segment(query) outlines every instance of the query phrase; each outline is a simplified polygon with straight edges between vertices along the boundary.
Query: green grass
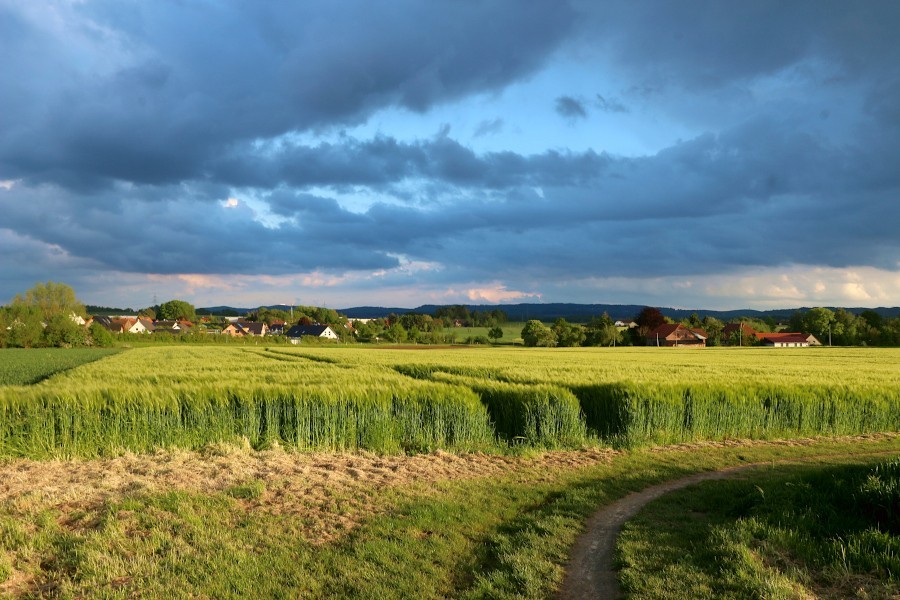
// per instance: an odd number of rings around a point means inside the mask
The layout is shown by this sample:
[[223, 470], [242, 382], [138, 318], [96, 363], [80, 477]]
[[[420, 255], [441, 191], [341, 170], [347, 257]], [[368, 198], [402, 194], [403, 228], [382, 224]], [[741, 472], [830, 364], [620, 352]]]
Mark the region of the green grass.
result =
[[115, 349], [81, 349], [0, 349], [0, 386], [10, 386], [31, 385], [62, 371], [68, 370], [113, 354], [119, 351]]
[[58, 508], [41, 506], [38, 495], [0, 504], [0, 585], [15, 572], [20, 579], [32, 578], [34, 595], [110, 598], [141, 597], [408, 598], [551, 598], [560, 582], [567, 553], [587, 516], [602, 505], [661, 480], [741, 462], [828, 455], [837, 463], [847, 454], [898, 448], [896, 439], [855, 443], [822, 441], [809, 447], [772, 446], [669, 452], [640, 451], [623, 454], [608, 464], [551, 472], [523, 469], [505, 476], [407, 487], [363, 498], [369, 519], [350, 533], [324, 545], [312, 544], [305, 535], [303, 514], [278, 514], [277, 503], [266, 505], [266, 486], [256, 481], [213, 494], [166, 491], [136, 492], [62, 514]]
[[[496, 342], [499, 345], [509, 345], [522, 344], [521, 332], [525, 325], [525, 322], [511, 322], [500, 325], [504, 335]], [[445, 329], [445, 333], [452, 333], [456, 335], [456, 342], [464, 342], [467, 338], [483, 337], [487, 338], [491, 327], [450, 327]]]
[[884, 598], [900, 595], [900, 458], [856, 458], [830, 459], [823, 464], [760, 469], [732, 480], [708, 482], [669, 495], [650, 505], [624, 529], [619, 546], [623, 588], [634, 598], [801, 598], [810, 596]]

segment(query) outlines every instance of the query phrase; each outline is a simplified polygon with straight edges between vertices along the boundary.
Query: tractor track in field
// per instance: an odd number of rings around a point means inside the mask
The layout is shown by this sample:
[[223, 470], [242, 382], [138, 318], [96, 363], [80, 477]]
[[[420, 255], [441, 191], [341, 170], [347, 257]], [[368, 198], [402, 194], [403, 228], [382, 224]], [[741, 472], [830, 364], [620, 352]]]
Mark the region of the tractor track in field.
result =
[[[586, 522], [584, 531], [577, 539], [571, 550], [565, 576], [557, 596], [558, 600], [580, 600], [584, 599], [613, 600], [623, 597], [618, 580], [618, 573], [614, 568], [614, 552], [619, 535], [627, 521], [637, 515], [644, 506], [654, 500], [669, 493], [702, 482], [729, 478], [751, 469], [765, 466], [803, 463], [821, 459], [828, 456], [812, 456], [807, 457], [750, 463], [697, 473], [680, 478], [663, 482], [632, 493], [598, 510]], [[897, 455], [897, 451], [853, 454], [859, 456]]]

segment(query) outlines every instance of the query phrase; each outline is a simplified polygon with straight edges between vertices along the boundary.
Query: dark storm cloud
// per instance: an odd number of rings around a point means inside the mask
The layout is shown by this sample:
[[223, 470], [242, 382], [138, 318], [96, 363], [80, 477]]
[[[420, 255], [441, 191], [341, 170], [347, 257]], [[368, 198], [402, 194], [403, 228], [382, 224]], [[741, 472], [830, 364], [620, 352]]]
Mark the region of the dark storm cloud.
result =
[[611, 63], [631, 74], [638, 86], [649, 83], [705, 88], [772, 74], [810, 59], [824, 62], [835, 70], [829, 76], [851, 78], [864, 77], [871, 73], [888, 71], [895, 74], [899, 50], [896, 41], [896, 23], [900, 22], [900, 4], [889, 0], [876, 0], [851, 5], [841, 0], [800, 0], [788, 3], [771, 0], [748, 2], [720, 2], [713, 0], [689, 0], [685, 2], [632, 2], [621, 0], [588, 5], [582, 33], [592, 39], [586, 43], [599, 45], [613, 56]]
[[561, 41], [573, 22], [572, 12], [558, 2], [514, 3], [395, 2], [378, 6], [362, 1], [349, 4], [328, 2], [289, 4], [226, 3], [198, 6], [176, 2], [133, 4], [94, 2], [69, 6], [64, 35], [55, 36], [7, 8], [0, 13], [0, 54], [17, 58], [0, 71], [5, 125], [0, 130], [0, 172], [5, 177], [91, 188], [109, 179], [158, 184], [200, 177], [202, 165], [232, 144], [286, 133], [360, 122], [373, 112], [384, 107], [401, 106], [417, 111], [473, 93], [496, 90], [536, 69]]
[[78, 197], [71, 197], [65, 190], [46, 188], [15, 193], [16, 203], [9, 203], [7, 224], [10, 230], [29, 233], [28, 239], [64, 249], [69, 256], [92, 261], [98, 266], [125, 272], [170, 273], [219, 273], [268, 274], [291, 273], [319, 268], [336, 270], [377, 269], [395, 267], [397, 260], [387, 256], [370, 235], [353, 239], [338, 235], [317, 244], [322, 234], [317, 230], [338, 219], [346, 232], [353, 231], [354, 215], [338, 209], [332, 200], [305, 196], [296, 199], [292, 212], [297, 218], [274, 229], [257, 223], [255, 213], [243, 203], [234, 208], [197, 203], [192, 196], [180, 197], [184, 190], [156, 189], [157, 199], [149, 201], [147, 193], [132, 197], [127, 190], [115, 190], [121, 202], [111, 200], [82, 209]]
[[585, 118], [588, 116], [583, 102], [575, 98], [568, 96], [559, 96], [555, 102], [555, 110], [562, 117], [573, 120], [581, 118]]
[[[222, 190], [215, 186], [119, 186], [86, 204], [84, 197], [52, 187], [16, 187], [0, 194], [8, 227], [63, 249], [72, 256], [116, 269], [166, 273], [287, 273], [317, 269], [339, 271], [396, 267], [398, 254], [449, 266], [431, 277], [451, 277], [463, 266], [471, 277], [495, 278], [500, 274], [558, 281], [587, 276], [660, 276], [673, 273], [713, 273], [736, 266], [759, 266], [798, 263], [840, 267], [861, 263], [896, 270], [900, 247], [893, 224], [900, 221], [900, 171], [890, 169], [897, 146], [895, 131], [870, 136], [868, 146], [834, 145], [825, 137], [791, 129], [792, 122], [759, 117], [716, 135], [706, 134], [674, 146], [652, 157], [623, 159], [589, 153], [477, 154], [445, 136], [409, 146], [387, 138], [365, 143], [347, 139], [347, 146], [329, 151], [301, 149], [303, 159], [319, 156], [344, 157], [338, 165], [373, 175], [361, 183], [364, 194], [398, 178], [427, 178], [434, 195], [430, 203], [411, 205], [380, 202], [363, 211], [350, 211], [334, 199], [302, 191], [278, 180], [255, 196], [283, 221], [265, 228], [243, 202], [231, 210], [213, 201]], [[276, 156], [264, 172], [287, 170], [292, 161]], [[304, 185], [326, 185], [346, 181], [336, 170], [333, 179], [304, 180]]]
[[[387, 270], [400, 264], [399, 255], [445, 266], [426, 275], [433, 280], [565, 281], [594, 276], [648, 277], [726, 272], [736, 267], [798, 264], [830, 266], [870, 265], [894, 271], [900, 269], [900, 162], [900, 47], [893, 29], [900, 20], [900, 5], [893, 2], [815, 2], [585, 3], [579, 15], [556, 2], [346, 4], [308, 3], [271, 9], [269, 4], [84, 3], [65, 8], [95, 20], [63, 19], [64, 37], [9, 9], [0, 9], [0, 55], [17, 57], [0, 68], [0, 181], [0, 202], [2, 273], [21, 273], [17, 252], [47, 254], [37, 265], [152, 273], [285, 274], [321, 269], [334, 272]], [[387, 133], [364, 139], [334, 133], [388, 106], [418, 111], [475, 94], [496, 92], [535, 73], [556, 49], [569, 46], [598, 56], [622, 83], [620, 96], [557, 97], [556, 111], [586, 125], [598, 109], [609, 119], [687, 115], [684, 139], [650, 155], [621, 157], [597, 149], [573, 151], [550, 143], [541, 152], [477, 151], [445, 130], [433, 137], [405, 139]], [[507, 115], [477, 123], [475, 137], [507, 133]]]
[[439, 135], [431, 139], [408, 143], [385, 136], [363, 141], [347, 137], [338, 143], [324, 143], [314, 146], [280, 144], [260, 155], [252, 147], [244, 146], [232, 149], [231, 153], [211, 162], [206, 169], [215, 179], [234, 186], [271, 187], [286, 185], [301, 187], [318, 186], [336, 187], [362, 185], [377, 188], [409, 180], [432, 180], [444, 184], [498, 188], [505, 188], [523, 185], [572, 185], [593, 180], [604, 173], [611, 160], [609, 156], [591, 151], [577, 153], [553, 150], [532, 156], [523, 156], [513, 152], [497, 152], [480, 155], [446, 135]]

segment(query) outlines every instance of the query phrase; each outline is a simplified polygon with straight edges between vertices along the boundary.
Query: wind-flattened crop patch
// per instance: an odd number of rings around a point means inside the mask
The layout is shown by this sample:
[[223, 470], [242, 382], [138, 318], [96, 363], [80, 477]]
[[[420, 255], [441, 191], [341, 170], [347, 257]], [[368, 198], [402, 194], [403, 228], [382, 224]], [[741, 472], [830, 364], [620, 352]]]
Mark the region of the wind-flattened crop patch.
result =
[[499, 369], [481, 366], [469, 366], [422, 364], [399, 364], [392, 367], [397, 372], [412, 378], [425, 380], [439, 378], [441, 374], [460, 376], [474, 380], [503, 380], [503, 374]]

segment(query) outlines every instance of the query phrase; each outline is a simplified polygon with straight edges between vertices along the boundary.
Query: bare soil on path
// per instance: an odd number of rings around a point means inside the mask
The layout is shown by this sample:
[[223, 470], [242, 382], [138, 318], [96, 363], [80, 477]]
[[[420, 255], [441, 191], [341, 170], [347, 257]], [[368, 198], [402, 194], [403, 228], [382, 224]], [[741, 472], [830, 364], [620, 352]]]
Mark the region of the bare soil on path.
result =
[[617, 572], [613, 568], [613, 556], [618, 537], [625, 523], [637, 514], [649, 502], [670, 492], [704, 481], [726, 478], [757, 465], [749, 464], [715, 471], [698, 473], [680, 479], [668, 481], [631, 494], [605, 507], [593, 514], [587, 522], [585, 531], [580, 535], [572, 549], [564, 580], [558, 596], [559, 600], [574, 600], [590, 599], [599, 600], [621, 598]]

